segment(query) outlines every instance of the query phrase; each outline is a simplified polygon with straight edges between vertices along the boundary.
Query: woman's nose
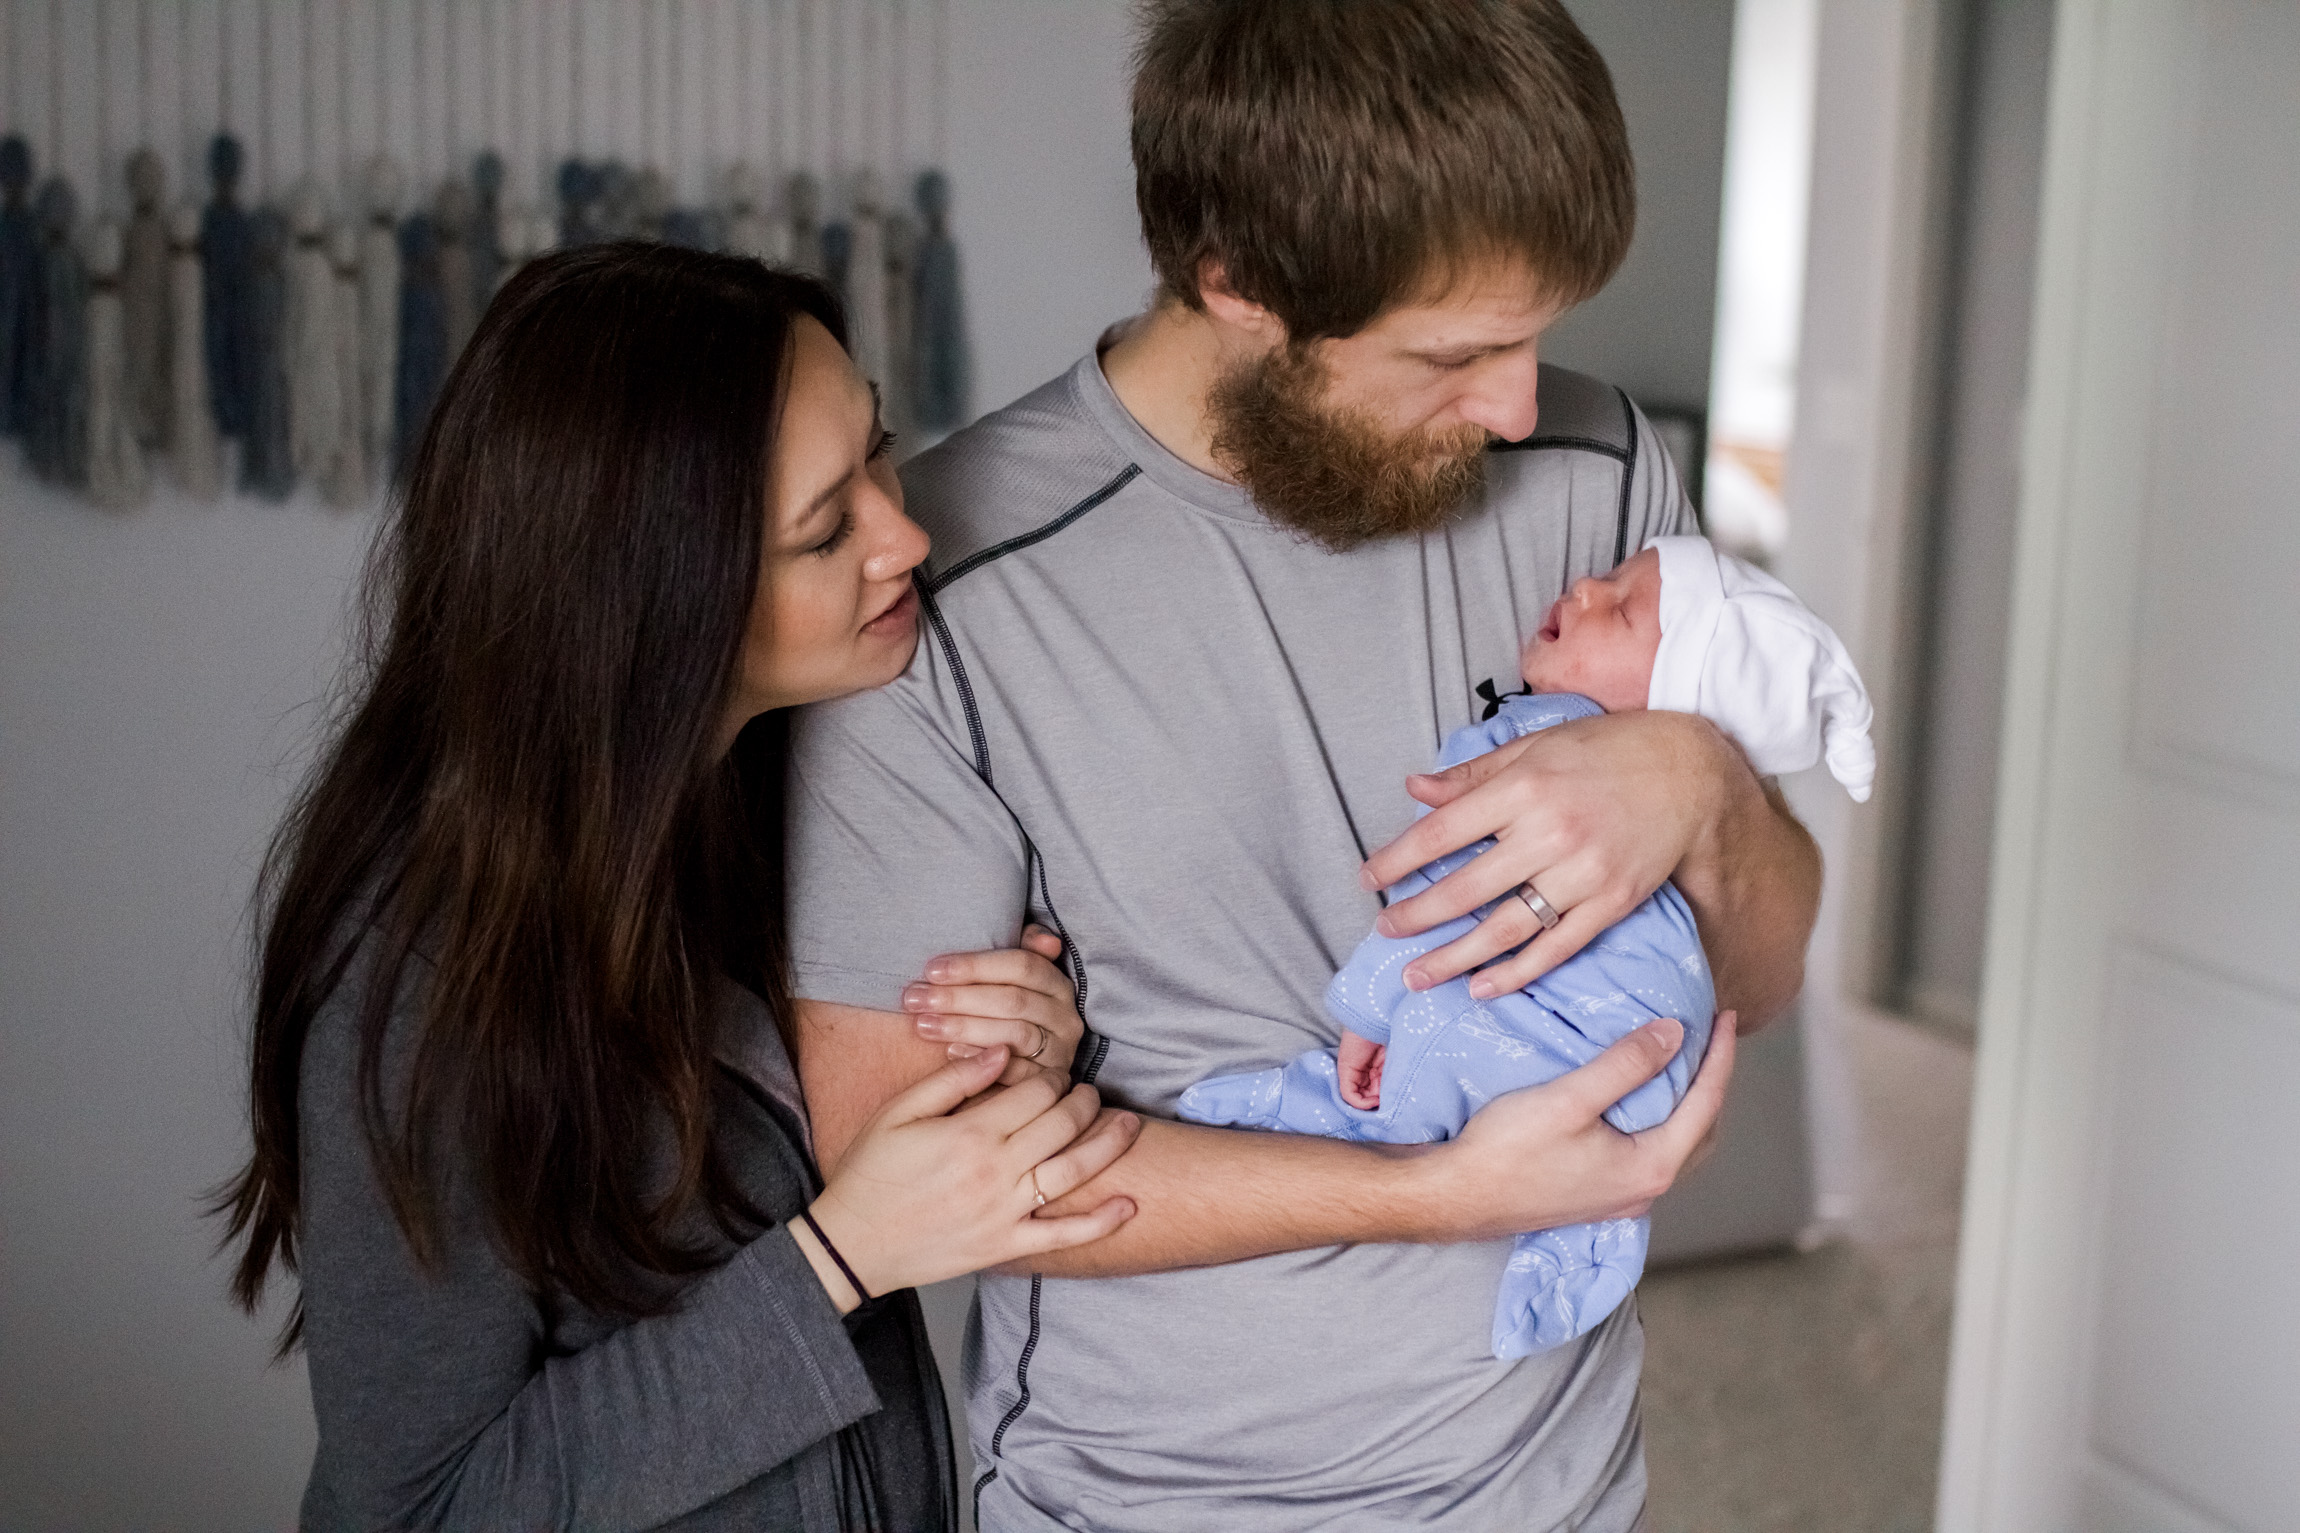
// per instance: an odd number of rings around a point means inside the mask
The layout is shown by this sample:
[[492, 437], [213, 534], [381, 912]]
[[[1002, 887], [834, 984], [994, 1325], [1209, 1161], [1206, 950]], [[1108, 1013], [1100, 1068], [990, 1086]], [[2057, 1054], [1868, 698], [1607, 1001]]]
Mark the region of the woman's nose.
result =
[[882, 510], [884, 524], [879, 530], [878, 545], [865, 561], [864, 570], [867, 579], [881, 581], [897, 578], [922, 564], [930, 547], [928, 536], [891, 500]]

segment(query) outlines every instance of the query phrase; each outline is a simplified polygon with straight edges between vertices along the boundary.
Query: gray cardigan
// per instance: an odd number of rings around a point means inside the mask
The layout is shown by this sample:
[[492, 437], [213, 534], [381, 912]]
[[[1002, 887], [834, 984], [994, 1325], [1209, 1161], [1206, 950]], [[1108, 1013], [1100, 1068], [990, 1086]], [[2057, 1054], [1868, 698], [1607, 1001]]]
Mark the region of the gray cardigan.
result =
[[[952, 1528], [956, 1486], [943, 1399], [914, 1294], [895, 1295], [842, 1320], [780, 1222], [690, 1285], [671, 1311], [629, 1323], [528, 1291], [495, 1255], [470, 1185], [450, 1169], [441, 1272], [419, 1271], [384, 1199], [357, 1110], [356, 964], [351, 979], [315, 1021], [301, 1068], [301, 1264], [306, 1350], [320, 1442], [301, 1511], [305, 1529], [802, 1529], [811, 1533]], [[794, 1073], [764, 1004], [728, 983], [716, 1099], [718, 1132], [736, 1183], [778, 1222], [802, 1208], [818, 1190]], [[405, 1000], [385, 1044], [386, 1080], [411, 1040]]]

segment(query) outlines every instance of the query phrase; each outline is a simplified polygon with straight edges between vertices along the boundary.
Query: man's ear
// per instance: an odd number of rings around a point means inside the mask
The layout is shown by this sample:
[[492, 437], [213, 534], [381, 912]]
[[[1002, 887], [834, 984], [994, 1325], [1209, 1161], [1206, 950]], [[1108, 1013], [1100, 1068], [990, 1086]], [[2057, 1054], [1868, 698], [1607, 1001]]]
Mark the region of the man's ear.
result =
[[1209, 256], [1201, 261], [1198, 270], [1198, 285], [1201, 303], [1211, 319], [1265, 346], [1282, 344], [1286, 337], [1286, 326], [1268, 308], [1238, 294], [1230, 282], [1224, 263]]

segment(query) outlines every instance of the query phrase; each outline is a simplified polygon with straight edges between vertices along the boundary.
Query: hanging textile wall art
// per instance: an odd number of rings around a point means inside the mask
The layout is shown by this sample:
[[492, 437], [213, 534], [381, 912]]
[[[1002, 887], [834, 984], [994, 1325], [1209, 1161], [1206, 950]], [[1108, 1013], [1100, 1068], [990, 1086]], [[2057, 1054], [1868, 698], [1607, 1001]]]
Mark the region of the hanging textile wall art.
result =
[[948, 0], [0, 0], [0, 436], [15, 438], [30, 472], [109, 508], [141, 505], [158, 484], [199, 499], [227, 493], [345, 507], [371, 503], [420, 436], [431, 403], [487, 304], [521, 263], [549, 249], [608, 239], [657, 240], [788, 264], [831, 281], [850, 310], [851, 350], [881, 388], [890, 425], [939, 435], [967, 418], [969, 369], [958, 257], [948, 224]]

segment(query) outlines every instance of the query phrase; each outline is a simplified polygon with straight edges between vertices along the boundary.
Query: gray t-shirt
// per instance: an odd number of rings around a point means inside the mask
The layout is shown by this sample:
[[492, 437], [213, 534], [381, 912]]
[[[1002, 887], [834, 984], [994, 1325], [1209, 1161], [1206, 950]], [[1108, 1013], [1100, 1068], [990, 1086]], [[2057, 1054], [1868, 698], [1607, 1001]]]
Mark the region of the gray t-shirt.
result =
[[[1492, 451], [1486, 491], [1442, 532], [1329, 553], [1263, 518], [1244, 491], [1189, 468], [1132, 420], [1093, 358], [915, 460], [903, 474], [910, 512], [933, 537], [923, 639], [908, 673], [887, 688], [806, 711], [795, 730], [789, 836], [792, 949], [799, 996], [886, 1011], [934, 953], [1012, 945], [1025, 918], [1065, 934], [1089, 1027], [1079, 1066], [1111, 1102], [1168, 1117], [1182, 1089], [1205, 1076], [1275, 1065], [1338, 1037], [1320, 996], [1380, 908], [1357, 884], [1358, 862], [1411, 823], [1403, 780], [1496, 693], [1516, 690], [1518, 641], [1573, 578], [1605, 571], [1651, 536], [1693, 530], [1692, 514], [1654, 433], [1619, 391], [1557, 368], [1542, 369], [1536, 434]], [[1508, 1243], [1444, 1247], [1372, 1245], [1301, 1251], [1222, 1267], [1107, 1280], [983, 1279], [965, 1366], [979, 1512], [986, 1530], [1082, 1528], [1148, 1533], [1444, 1526], [1619, 1533], [1635, 1523], [1645, 1492], [1636, 1393], [1643, 1338], [1630, 1306], [1574, 1345], [1511, 1363], [1490, 1356], [1490, 1314]]]

